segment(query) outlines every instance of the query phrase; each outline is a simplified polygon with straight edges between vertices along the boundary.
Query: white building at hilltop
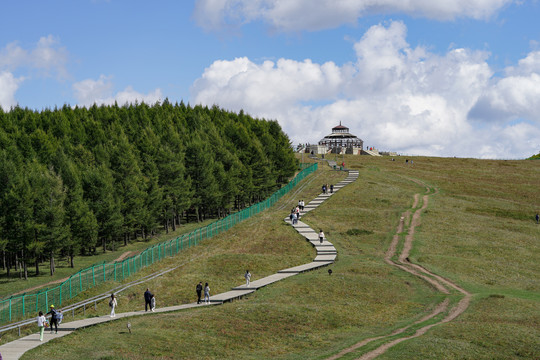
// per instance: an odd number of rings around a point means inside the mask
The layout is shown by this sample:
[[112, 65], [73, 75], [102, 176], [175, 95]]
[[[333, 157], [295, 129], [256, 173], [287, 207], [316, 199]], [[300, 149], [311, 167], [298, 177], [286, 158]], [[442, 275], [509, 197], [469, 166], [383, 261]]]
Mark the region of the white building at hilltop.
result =
[[309, 145], [308, 151], [314, 154], [324, 154], [328, 153], [343, 154], [351, 154], [360, 155], [363, 149], [363, 140], [350, 133], [348, 127], [344, 126], [340, 123], [339, 125], [332, 128], [332, 133], [326, 136], [319, 141], [318, 145]]

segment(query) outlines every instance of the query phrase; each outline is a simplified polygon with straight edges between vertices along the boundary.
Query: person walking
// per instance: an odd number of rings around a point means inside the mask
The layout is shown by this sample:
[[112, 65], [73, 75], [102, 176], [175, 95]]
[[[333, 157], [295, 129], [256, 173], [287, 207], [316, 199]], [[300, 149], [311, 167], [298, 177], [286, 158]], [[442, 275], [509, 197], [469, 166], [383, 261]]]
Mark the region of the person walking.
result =
[[297, 218], [298, 220], [296, 212], [293, 211], [292, 214], [292, 223], [294, 226], [297, 222]]
[[334, 189], [334, 185], [332, 183], [330, 186], [330, 193], [333, 193]]
[[322, 230], [323, 229], [320, 229], [319, 236], [320, 244], [322, 244], [324, 239], [324, 234]]
[[149, 306], [151, 310], [151, 300], [153, 295], [149, 290], [148, 288], [147, 288], [144, 294], [145, 304], [145, 312], [148, 311]]
[[250, 283], [251, 276], [251, 272], [250, 274], [249, 270], [246, 270], [246, 272], [244, 276], [246, 280], [246, 287], [248, 287]]
[[203, 289], [202, 282], [198, 282], [200, 283], [196, 286], [196, 291], [198, 299], [197, 300], [197, 304], [200, 304], [201, 300], [202, 291]]
[[540, 215], [537, 213], [535, 217], [536, 219], [537, 224], [539, 224], [540, 220]]
[[40, 341], [43, 341], [44, 331], [47, 319], [46, 321], [46, 319], [41, 310], [39, 313], [39, 315], [37, 318], [37, 323], [40, 334]]
[[111, 300], [109, 301], [109, 305], [111, 308], [110, 318], [111, 317], [115, 317], [115, 308], [117, 305], [117, 300], [114, 294], [111, 294]]
[[152, 295], [151, 302], [151, 311], [153, 312], [155, 311], [156, 303], [155, 297], [156, 296]]
[[58, 329], [58, 325], [57, 312], [54, 307], [54, 305], [51, 305], [50, 307], [50, 311], [45, 315], [51, 315], [50, 328], [50, 332], [52, 335], [53, 331], [53, 324], [55, 328], [55, 333], [57, 333]]
[[210, 289], [208, 284], [206, 281], [204, 288], [204, 300], [205, 304], [209, 304], [210, 303], [209, 299], [210, 295], [209, 296]]

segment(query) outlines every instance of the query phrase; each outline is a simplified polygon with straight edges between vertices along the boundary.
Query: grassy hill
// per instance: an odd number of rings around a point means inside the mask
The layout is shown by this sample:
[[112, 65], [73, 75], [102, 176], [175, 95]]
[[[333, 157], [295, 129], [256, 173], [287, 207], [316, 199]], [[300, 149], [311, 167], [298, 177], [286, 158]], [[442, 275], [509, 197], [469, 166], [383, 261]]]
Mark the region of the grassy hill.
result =
[[[25, 355], [23, 359], [150, 359], [247, 359], [266, 358], [289, 359], [325, 359], [364, 339], [386, 335], [425, 316], [441, 301], [442, 295], [424, 281], [385, 263], [384, 257], [403, 212], [411, 208], [415, 194], [424, 194], [426, 189], [413, 180], [419, 180], [438, 191], [431, 196], [428, 208], [422, 212], [421, 224], [416, 230], [410, 260], [458, 284], [473, 295], [467, 311], [451, 322], [434, 327], [422, 336], [397, 344], [378, 358], [385, 359], [479, 359], [540, 358], [540, 226], [535, 223], [534, 216], [540, 209], [540, 163], [533, 161], [502, 161], [413, 157], [414, 164], [398, 159], [345, 156], [346, 165], [361, 172], [357, 182], [345, 188], [303, 219], [314, 228], [322, 228], [338, 250], [338, 260], [332, 267], [333, 273], [330, 277], [325, 269], [298, 275], [263, 289], [242, 300], [216, 307], [131, 318], [133, 334], [127, 333], [124, 320], [92, 327], [41, 346]], [[315, 256], [312, 247], [281, 220], [301, 197], [307, 202], [319, 194], [322, 183], [337, 183], [344, 175], [322, 166], [319, 171], [304, 181], [305, 189], [294, 197], [287, 197], [272, 209], [172, 259], [168, 259], [146, 272], [180, 263], [184, 265], [177, 270], [120, 295], [117, 312], [139, 309], [145, 305], [141, 295], [148, 286], [156, 295], [158, 307], [195, 301], [195, 283], [209, 281], [212, 295], [243, 283], [242, 273], [248, 268], [253, 275], [252, 281], [281, 269], [310, 261]], [[381, 344], [376, 341], [341, 358], [351, 360]], [[109, 307], [104, 303], [98, 305], [97, 314], [106, 314]], [[459, 300], [458, 294], [450, 294], [451, 303]], [[96, 293], [107, 290], [97, 287]]]

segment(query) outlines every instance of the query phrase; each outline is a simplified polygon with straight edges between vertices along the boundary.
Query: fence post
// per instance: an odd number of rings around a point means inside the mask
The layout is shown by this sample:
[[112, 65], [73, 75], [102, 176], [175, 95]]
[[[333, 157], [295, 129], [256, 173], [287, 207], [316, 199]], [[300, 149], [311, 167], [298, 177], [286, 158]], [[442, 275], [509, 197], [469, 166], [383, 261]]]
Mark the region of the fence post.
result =
[[[173, 240], [158, 245], [158, 259], [161, 260], [163, 250], [163, 258], [167, 257], [167, 244], [169, 247], [170, 256], [183, 250], [183, 241], [184, 237], [188, 237], [188, 248], [192, 246], [192, 237], [194, 246], [206, 236], [206, 239], [229, 229], [236, 224], [248, 219], [273, 205], [285, 194], [303, 179], [310, 174], [318, 170], [318, 163], [314, 163], [310, 166], [305, 166], [293, 180], [288, 184], [275, 192], [267, 199], [252, 205], [227, 216], [205, 227], [205, 232], [200, 228], [176, 238], [176, 249], [173, 249]], [[136, 261], [140, 260], [140, 268], [149, 265], [148, 249], [144, 251], [146, 259], [142, 259], [143, 253], [140, 254], [140, 259], [133, 258], [133, 264], [129, 265], [129, 258], [122, 262], [122, 280], [126, 278], [125, 269], [125, 261], [128, 261], [128, 276], [130, 276], [132, 271], [136, 273]], [[12, 321], [20, 312], [12, 310], [14, 303], [12, 297], [9, 300], [9, 320]], [[110, 265], [103, 262], [102, 266], [103, 272], [103, 282], [108, 281], [107, 269], [111, 270]], [[61, 306], [62, 302], [62, 298], [63, 282], [59, 287], [59, 296], [57, 300], [53, 295], [53, 300]], [[22, 316], [26, 316], [26, 294], [22, 294]], [[74, 297], [72, 280], [72, 275], [69, 279], [69, 299]], [[96, 287], [96, 275], [95, 271], [96, 265], [92, 265], [92, 284]], [[39, 297], [42, 292], [38, 290], [38, 294], [32, 295], [36, 297], [36, 311], [39, 311]], [[49, 308], [49, 303], [48, 295], [49, 289], [45, 289], [45, 308]], [[82, 277], [82, 271], [79, 271], [79, 291], [83, 292]], [[114, 281], [118, 281], [117, 267], [117, 263], [114, 263]], [[87, 288], [88, 286], [89, 278], [88, 267], [85, 272]], [[150, 249], [152, 252], [151, 259], [151, 263], [154, 263], [154, 251], [155, 245]], [[97, 301], [95, 301], [95, 308], [97, 312]], [[74, 318], [74, 308], [72, 312]], [[113, 276], [111, 273], [109, 279]]]

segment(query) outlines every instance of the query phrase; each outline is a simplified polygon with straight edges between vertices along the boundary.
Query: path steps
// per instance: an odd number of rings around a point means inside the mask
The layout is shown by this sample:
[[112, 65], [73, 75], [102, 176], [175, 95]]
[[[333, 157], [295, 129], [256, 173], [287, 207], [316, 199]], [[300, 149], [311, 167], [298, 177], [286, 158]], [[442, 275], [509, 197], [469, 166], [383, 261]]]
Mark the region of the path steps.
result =
[[[316, 256], [312, 262], [279, 271], [275, 274], [250, 282], [249, 286], [243, 285], [238, 286], [227, 292], [211, 296], [209, 304], [202, 304], [193, 303], [155, 309], [155, 313], [161, 313], [199, 307], [216, 305], [242, 298], [265, 286], [306, 271], [317, 269], [332, 264], [337, 256], [337, 251], [331, 242], [324, 240], [321, 244], [317, 232], [301, 221], [296, 224], [292, 225], [305, 239], [313, 245], [316, 251]], [[43, 342], [39, 342], [39, 334], [35, 333], [0, 346], [0, 350], [3, 360], [12, 360], [19, 359], [25, 352], [51, 340], [68, 335], [78, 329], [110, 321], [128, 317], [143, 315], [149, 313], [144, 311], [118, 313], [114, 319], [108, 315], [63, 323], [57, 334], [50, 334], [47, 328], [45, 332]], [[331, 196], [345, 186], [355, 181], [358, 177], [359, 172], [350, 170], [346, 179], [334, 185], [334, 192], [319, 195], [304, 207], [301, 215], [315, 209]], [[284, 220], [290, 224], [289, 216]]]

